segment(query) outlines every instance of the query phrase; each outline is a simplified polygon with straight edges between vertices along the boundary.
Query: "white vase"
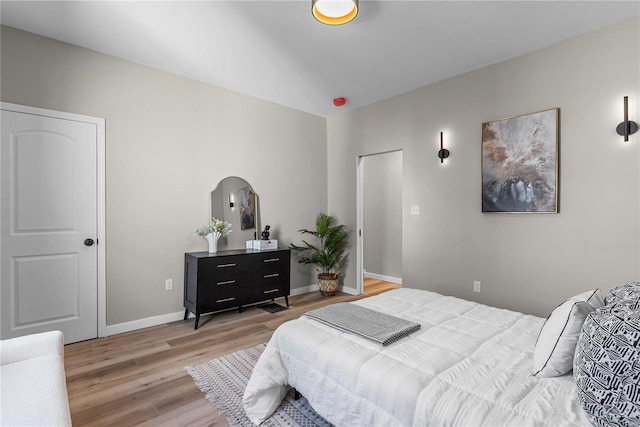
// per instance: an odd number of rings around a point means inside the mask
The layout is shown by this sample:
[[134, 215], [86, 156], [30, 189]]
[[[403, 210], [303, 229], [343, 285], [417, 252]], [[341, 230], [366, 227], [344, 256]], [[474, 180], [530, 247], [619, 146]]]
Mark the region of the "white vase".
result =
[[221, 232], [216, 232], [214, 233], [210, 233], [205, 236], [208, 242], [209, 247], [208, 252], [211, 253], [216, 253], [217, 251], [217, 247], [218, 241], [221, 236]]

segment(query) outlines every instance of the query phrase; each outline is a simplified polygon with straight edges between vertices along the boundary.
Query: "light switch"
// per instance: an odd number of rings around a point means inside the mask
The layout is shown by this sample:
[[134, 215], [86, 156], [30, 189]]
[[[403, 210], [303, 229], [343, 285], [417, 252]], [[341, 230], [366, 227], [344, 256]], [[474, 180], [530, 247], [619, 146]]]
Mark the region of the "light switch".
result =
[[413, 215], [419, 215], [420, 213], [420, 206], [416, 205], [412, 205], [410, 209], [410, 214]]

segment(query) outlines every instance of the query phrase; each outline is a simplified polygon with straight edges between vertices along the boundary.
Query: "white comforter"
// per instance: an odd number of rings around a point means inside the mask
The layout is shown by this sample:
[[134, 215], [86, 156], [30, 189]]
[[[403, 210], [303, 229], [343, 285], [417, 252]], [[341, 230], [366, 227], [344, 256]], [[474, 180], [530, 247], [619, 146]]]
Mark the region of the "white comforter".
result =
[[315, 410], [333, 424], [340, 426], [528, 426], [532, 425], [559, 426], [590, 425], [580, 405], [571, 375], [555, 378], [537, 378], [532, 376], [532, 355], [537, 335], [543, 324], [543, 319], [420, 290], [402, 288], [357, 301], [356, 304], [420, 323], [420, 331], [387, 347], [336, 330], [304, 317], [285, 323], [278, 328], [255, 367], [244, 395], [244, 405], [250, 419], [258, 425], [277, 408], [290, 386], [295, 388], [307, 398]]

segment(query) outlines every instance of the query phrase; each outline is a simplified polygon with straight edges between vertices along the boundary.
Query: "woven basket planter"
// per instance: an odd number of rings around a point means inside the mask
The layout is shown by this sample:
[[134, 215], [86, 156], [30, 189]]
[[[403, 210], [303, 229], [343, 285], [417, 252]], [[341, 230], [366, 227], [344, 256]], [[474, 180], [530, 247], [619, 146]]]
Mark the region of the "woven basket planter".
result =
[[321, 294], [326, 297], [335, 295], [339, 279], [340, 272], [335, 273], [318, 273], [318, 284]]

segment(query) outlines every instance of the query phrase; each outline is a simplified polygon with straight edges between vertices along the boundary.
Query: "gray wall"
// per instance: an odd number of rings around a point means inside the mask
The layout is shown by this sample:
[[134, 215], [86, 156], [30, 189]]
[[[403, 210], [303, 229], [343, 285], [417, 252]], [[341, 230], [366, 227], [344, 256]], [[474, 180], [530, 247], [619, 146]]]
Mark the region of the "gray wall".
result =
[[[271, 225], [273, 236], [286, 246], [298, 236], [297, 230], [309, 226], [319, 212], [327, 207], [326, 144], [326, 119], [124, 61], [115, 58], [2, 26], [1, 41], [1, 100], [8, 102], [106, 118], [106, 186], [107, 326], [181, 311], [184, 252], [207, 250], [206, 239], [193, 235], [193, 230], [208, 221], [210, 213], [210, 193], [223, 177], [240, 176], [250, 183], [260, 198], [262, 223]], [[292, 288], [312, 284], [312, 268], [292, 262]], [[164, 291], [165, 278], [174, 278], [175, 291]]]
[[[402, 285], [421, 288], [544, 316], [563, 298], [594, 287], [606, 288], [640, 278], [640, 132], [625, 144], [614, 130], [622, 118], [622, 96], [630, 95], [632, 116], [639, 122], [640, 74], [640, 20], [636, 19], [508, 61], [444, 81], [328, 120], [2, 26], [0, 91], [3, 101], [107, 118], [107, 324], [111, 325], [182, 310], [183, 252], [206, 250], [206, 241], [191, 231], [209, 219], [209, 193], [225, 176], [238, 175], [250, 182], [260, 198], [262, 223], [272, 225], [273, 236], [285, 244], [299, 240], [297, 229], [311, 227], [317, 212], [326, 211], [352, 230], [356, 229], [356, 156], [403, 149]], [[559, 106], [561, 123], [560, 214], [480, 214], [480, 126], [483, 122]], [[304, 287], [314, 282], [312, 268], [292, 262], [292, 287]], [[344, 267], [345, 285], [355, 289], [355, 250], [353, 245]], [[444, 166], [436, 157], [441, 129], [453, 154]], [[177, 290], [164, 292], [164, 279], [173, 277]], [[483, 293], [472, 293], [473, 279], [483, 281]], [[421, 216], [409, 216], [409, 205], [421, 205]]]
[[[628, 144], [614, 130], [622, 118], [622, 97], [630, 96], [632, 117], [639, 122], [640, 84], [640, 21], [635, 19], [489, 67], [458, 76], [328, 120], [328, 211], [349, 227], [355, 230], [356, 210], [355, 160], [358, 155], [399, 149], [403, 149], [403, 286], [430, 290], [545, 317], [563, 299], [596, 286], [604, 289], [640, 278], [640, 132], [632, 136]], [[553, 108], [560, 107], [560, 214], [481, 214], [480, 151], [481, 123], [496, 119]], [[440, 130], [452, 155], [443, 166], [437, 157]], [[355, 262], [346, 269], [345, 284], [355, 286]], [[420, 216], [409, 216], [409, 205], [422, 205]], [[473, 280], [482, 280], [482, 294], [472, 292]]]
[[402, 275], [402, 151], [367, 156], [363, 160], [363, 263], [367, 274], [373, 274], [395, 279], [401, 279]]

